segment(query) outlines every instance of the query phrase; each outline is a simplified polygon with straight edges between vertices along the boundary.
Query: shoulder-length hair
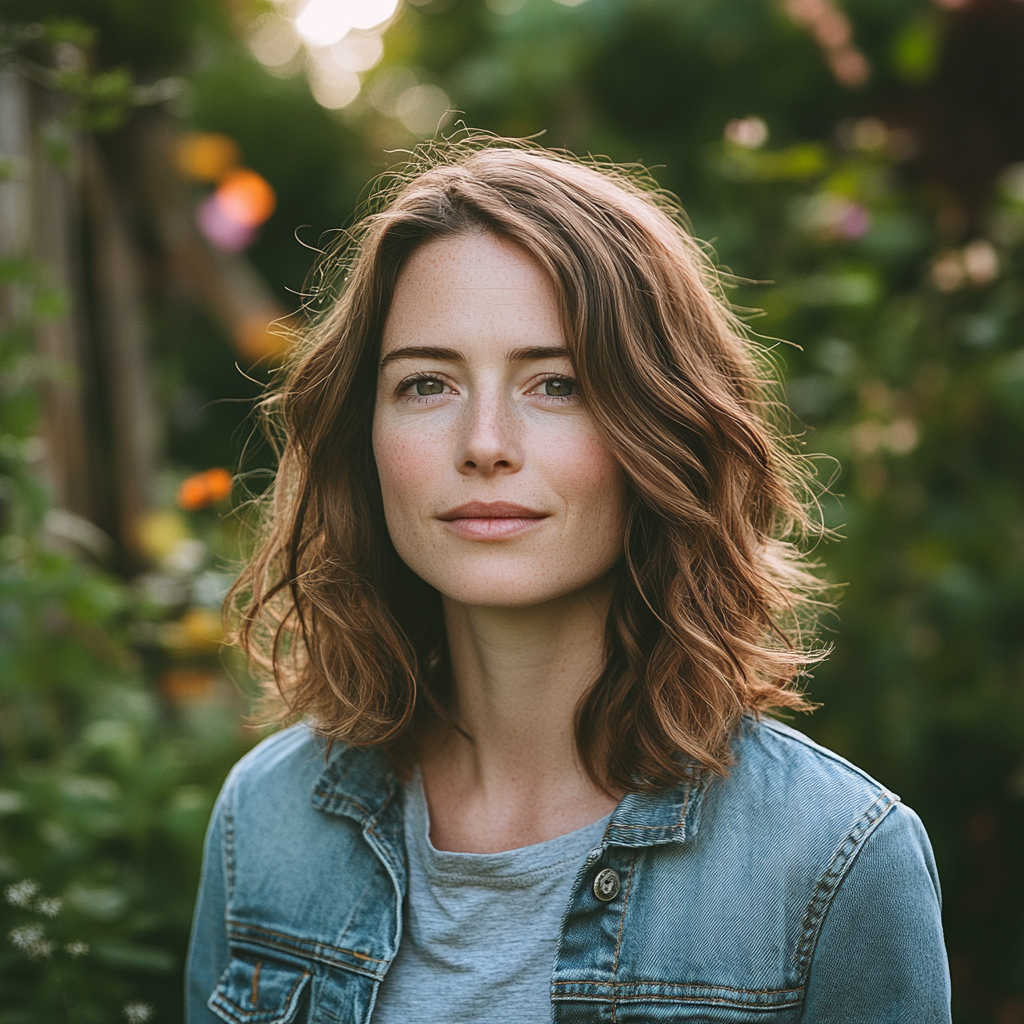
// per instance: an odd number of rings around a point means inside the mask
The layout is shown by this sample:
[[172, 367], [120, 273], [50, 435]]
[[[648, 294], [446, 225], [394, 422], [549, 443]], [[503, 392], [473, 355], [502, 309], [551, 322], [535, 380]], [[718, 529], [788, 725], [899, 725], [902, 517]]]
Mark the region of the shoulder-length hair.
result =
[[779, 427], [768, 363], [726, 303], [718, 274], [675, 203], [640, 174], [500, 140], [470, 142], [433, 145], [396, 177], [340, 250], [337, 296], [310, 330], [283, 381], [262, 406], [278, 428], [280, 462], [259, 544], [228, 597], [236, 616], [235, 639], [265, 675], [281, 720], [306, 716], [326, 737], [357, 745], [380, 745], [403, 774], [412, 767], [425, 716], [446, 714], [451, 682], [440, 596], [401, 562], [388, 536], [370, 436], [382, 333], [399, 274], [411, 253], [428, 241], [470, 232], [488, 231], [525, 249], [549, 275], [557, 293], [567, 346], [588, 412], [627, 476], [629, 502], [622, 557], [606, 627], [606, 665], [576, 709], [577, 750], [592, 779], [609, 790], [642, 791], [678, 780], [684, 762], [724, 774], [729, 764], [729, 739], [742, 714], [809, 707], [798, 686], [800, 674], [823, 654], [804, 639], [818, 583], [794, 543], [815, 530], [805, 502], [807, 470]]

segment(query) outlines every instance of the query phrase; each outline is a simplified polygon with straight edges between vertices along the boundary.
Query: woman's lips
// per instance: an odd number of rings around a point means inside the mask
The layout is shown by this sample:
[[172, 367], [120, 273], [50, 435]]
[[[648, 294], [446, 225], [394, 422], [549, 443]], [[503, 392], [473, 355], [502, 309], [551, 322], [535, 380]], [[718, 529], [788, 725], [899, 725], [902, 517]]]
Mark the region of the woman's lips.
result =
[[466, 539], [481, 540], [504, 539], [535, 528], [549, 515], [517, 504], [502, 502], [469, 502], [437, 516], [455, 534]]

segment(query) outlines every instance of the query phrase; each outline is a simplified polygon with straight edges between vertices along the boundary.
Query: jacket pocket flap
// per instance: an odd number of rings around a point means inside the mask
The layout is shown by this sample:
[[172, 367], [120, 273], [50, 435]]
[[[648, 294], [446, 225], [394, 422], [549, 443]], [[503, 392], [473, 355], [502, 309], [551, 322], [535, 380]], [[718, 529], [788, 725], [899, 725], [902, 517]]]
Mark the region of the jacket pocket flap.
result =
[[233, 956], [208, 1002], [208, 1007], [229, 1024], [287, 1024], [295, 1020], [303, 993], [309, 982], [312, 973], [297, 966], [263, 958]]

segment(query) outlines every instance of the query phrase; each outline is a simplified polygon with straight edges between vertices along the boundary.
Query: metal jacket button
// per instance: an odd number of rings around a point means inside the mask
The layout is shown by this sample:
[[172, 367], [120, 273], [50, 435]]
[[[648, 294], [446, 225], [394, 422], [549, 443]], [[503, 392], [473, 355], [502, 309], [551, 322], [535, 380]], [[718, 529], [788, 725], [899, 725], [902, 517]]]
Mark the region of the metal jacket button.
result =
[[595, 897], [604, 902], [612, 901], [618, 894], [620, 890], [620, 879], [618, 873], [610, 868], [604, 868], [596, 874], [593, 884], [593, 890]]

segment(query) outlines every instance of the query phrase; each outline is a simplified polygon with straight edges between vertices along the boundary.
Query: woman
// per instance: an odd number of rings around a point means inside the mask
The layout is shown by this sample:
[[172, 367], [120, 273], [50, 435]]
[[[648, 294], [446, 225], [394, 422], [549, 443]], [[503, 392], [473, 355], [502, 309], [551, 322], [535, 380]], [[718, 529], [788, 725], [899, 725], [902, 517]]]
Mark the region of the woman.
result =
[[242, 647], [267, 671], [295, 725], [263, 742], [233, 769], [213, 814], [189, 960], [190, 1022], [603, 1021], [941, 1022], [950, 1019], [935, 867], [919, 818], [863, 772], [762, 713], [808, 707], [794, 681], [820, 654], [800, 637], [816, 587], [791, 539], [811, 526], [799, 498], [802, 467], [773, 429], [761, 362], [722, 298], [712, 268], [667, 199], [611, 168], [596, 169], [541, 151], [494, 144], [444, 147], [394, 186], [353, 240], [341, 293], [271, 405], [283, 426], [283, 448], [267, 534], [236, 586]]

